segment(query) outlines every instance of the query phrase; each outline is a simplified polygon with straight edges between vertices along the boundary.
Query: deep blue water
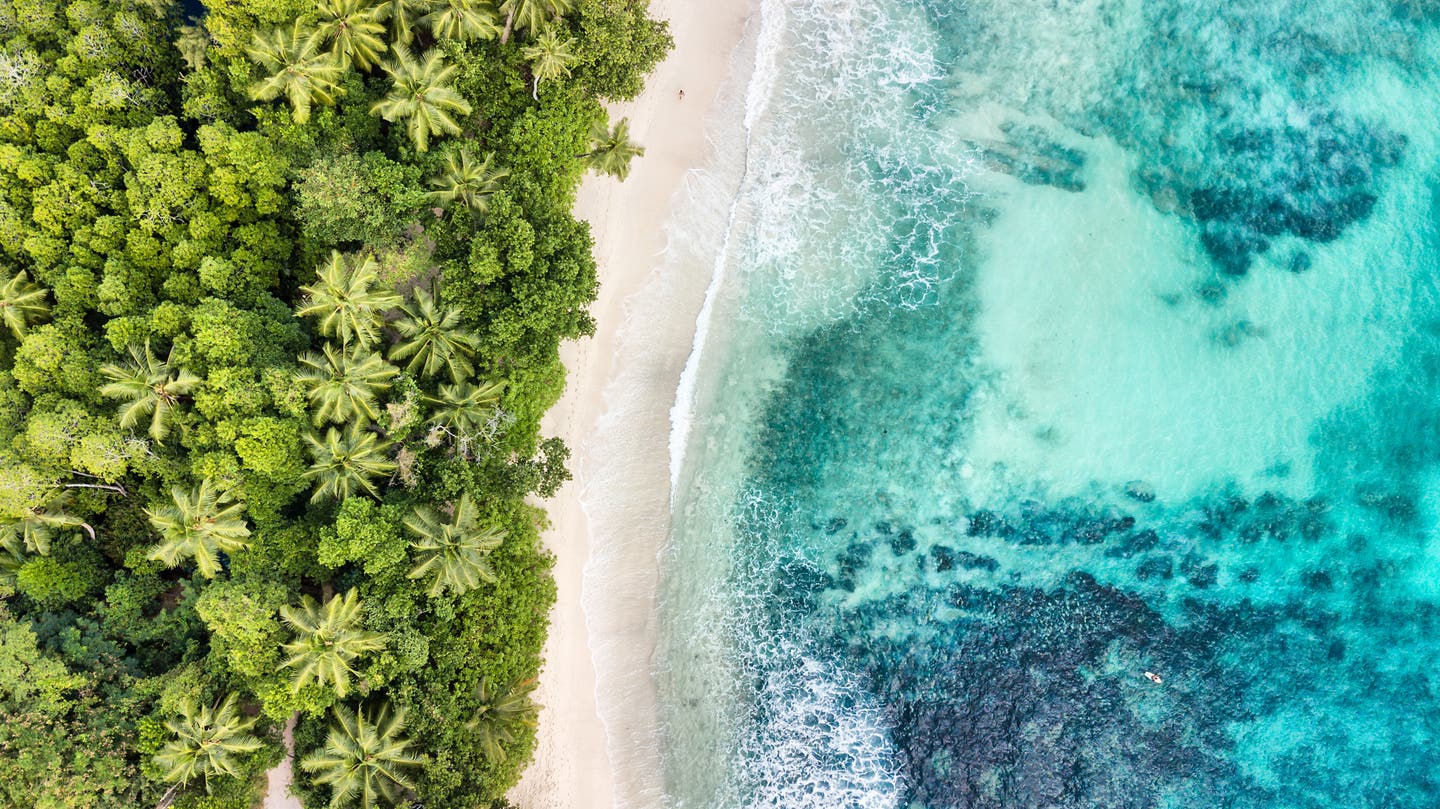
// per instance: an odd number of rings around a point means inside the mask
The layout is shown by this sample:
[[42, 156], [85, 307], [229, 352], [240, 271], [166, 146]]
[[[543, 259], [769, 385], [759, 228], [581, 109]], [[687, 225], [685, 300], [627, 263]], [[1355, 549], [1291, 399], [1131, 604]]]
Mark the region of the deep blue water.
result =
[[729, 353], [710, 361], [667, 571], [665, 671], [671, 803], [698, 807], [1440, 807], [1440, 492], [1440, 336], [1434, 194], [1440, 139], [1440, 5], [1399, 0], [1160, 0], [778, 0], [765, 6], [760, 87], [729, 275]]

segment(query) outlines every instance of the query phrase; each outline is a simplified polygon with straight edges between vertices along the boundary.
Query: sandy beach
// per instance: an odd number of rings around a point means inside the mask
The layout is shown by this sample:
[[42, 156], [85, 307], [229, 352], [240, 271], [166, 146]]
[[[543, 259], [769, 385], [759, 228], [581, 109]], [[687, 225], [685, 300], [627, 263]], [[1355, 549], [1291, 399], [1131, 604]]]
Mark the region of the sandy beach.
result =
[[[711, 267], [701, 262], [667, 262], [666, 224], [685, 184], [709, 161], [713, 150], [707, 131], [751, 10], [748, 0], [700, 3], [689, 0], [654, 0], [651, 15], [669, 20], [676, 47], [636, 101], [612, 106], [612, 120], [629, 117], [632, 137], [647, 149], [623, 185], [608, 177], [588, 176], [579, 192], [577, 215], [591, 224], [602, 283], [592, 311], [598, 324], [596, 336], [561, 348], [569, 374], [564, 398], [548, 413], [543, 432], [563, 438], [572, 450], [573, 479], [548, 506], [552, 524], [543, 539], [557, 558], [558, 601], [553, 611], [537, 699], [543, 706], [536, 757], [509, 798], [521, 809], [603, 809], [660, 806], [659, 763], [655, 741], [656, 705], [650, 672], [655, 646], [656, 556], [667, 533], [669, 514], [669, 411], [687, 357]], [[602, 593], [587, 574], [602, 556], [605, 560]], [[615, 487], [624, 486], [623, 509], [615, 508]], [[598, 480], [607, 490], [603, 499], [594, 491]]]

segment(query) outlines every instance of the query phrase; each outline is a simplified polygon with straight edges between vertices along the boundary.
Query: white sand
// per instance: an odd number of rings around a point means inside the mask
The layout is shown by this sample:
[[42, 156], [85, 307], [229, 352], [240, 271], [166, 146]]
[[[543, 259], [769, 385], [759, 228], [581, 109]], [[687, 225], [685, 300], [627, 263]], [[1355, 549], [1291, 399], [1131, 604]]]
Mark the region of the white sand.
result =
[[[660, 806], [655, 697], [651, 669], [655, 644], [656, 558], [669, 524], [669, 411], [690, 346], [710, 267], [685, 264], [678, 277], [660, 277], [667, 247], [664, 227], [686, 177], [708, 161], [712, 150], [705, 130], [750, 13], [750, 0], [654, 0], [651, 14], [669, 20], [677, 48], [647, 83], [647, 90], [637, 101], [614, 106], [611, 120], [630, 117], [632, 138], [647, 148], [623, 184], [606, 177], [588, 176], [579, 193], [576, 215], [592, 223], [602, 288], [592, 310], [598, 324], [596, 336], [561, 349], [569, 374], [566, 394], [545, 418], [545, 434], [562, 436], [574, 453], [571, 466], [576, 476], [548, 506], [553, 524], [543, 539], [557, 558], [558, 601], [553, 611], [537, 699], [543, 706], [536, 758], [509, 797], [521, 809], [634, 809]], [[592, 557], [605, 557], [604, 572], [585, 576]], [[615, 519], [614, 491], [625, 489], [623, 512]], [[597, 656], [607, 689], [597, 701]], [[607, 503], [593, 504], [598, 490], [604, 490]], [[610, 511], [606, 519], [591, 519], [596, 511]]]
[[298, 717], [298, 713], [289, 718], [283, 728], [283, 742], [287, 755], [278, 765], [267, 772], [267, 790], [263, 803], [262, 809], [302, 809], [299, 799], [292, 795], [289, 790], [293, 777], [293, 764], [294, 750], [293, 733]]

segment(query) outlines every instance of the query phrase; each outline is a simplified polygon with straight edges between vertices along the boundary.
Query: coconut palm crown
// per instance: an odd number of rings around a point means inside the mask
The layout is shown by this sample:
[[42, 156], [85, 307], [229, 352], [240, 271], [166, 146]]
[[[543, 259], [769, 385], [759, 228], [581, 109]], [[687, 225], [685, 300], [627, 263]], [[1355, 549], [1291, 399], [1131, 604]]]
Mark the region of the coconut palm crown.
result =
[[612, 129], [608, 129], [603, 122], [596, 122], [591, 133], [591, 151], [581, 156], [585, 161], [587, 166], [601, 173], [613, 175], [623, 182], [628, 176], [632, 159], [644, 155], [644, 148], [630, 141], [628, 119], [623, 119]]
[[500, 41], [502, 45], [508, 41], [512, 31], [534, 30], [540, 28], [548, 18], [557, 19], [573, 7], [573, 0], [502, 0], [498, 11], [506, 18]]
[[487, 153], [482, 161], [475, 162], [468, 151], [461, 149], [448, 152], [444, 159], [444, 170], [427, 181], [433, 190], [431, 197], [441, 204], [462, 203], [481, 216], [488, 212], [490, 197], [501, 189], [501, 183], [510, 176], [508, 171], [493, 167], [494, 153]]
[[310, 434], [306, 437], [314, 462], [304, 475], [305, 479], [313, 482], [315, 487], [310, 502], [329, 500], [341, 501], [362, 492], [374, 497], [380, 496], [373, 479], [392, 474], [398, 465], [389, 458], [390, 443], [379, 440], [376, 434], [352, 423], [342, 432], [334, 428], [329, 429], [323, 439]]
[[83, 519], [67, 512], [72, 499], [71, 492], [63, 492], [42, 505], [27, 508], [19, 518], [0, 521], [0, 545], [14, 549], [17, 555], [25, 550], [43, 555], [49, 555], [51, 543], [56, 534], [74, 528], [82, 528], [93, 537], [95, 532]]
[[404, 524], [413, 537], [411, 548], [416, 552], [416, 562], [408, 577], [413, 579], [430, 578], [429, 595], [434, 598], [448, 589], [459, 595], [475, 588], [483, 581], [493, 583], [496, 578], [488, 556], [503, 543], [506, 535], [502, 529], [477, 526], [477, 508], [467, 493], [462, 496], [454, 508], [454, 515], [447, 521], [430, 506], [417, 506]]
[[0, 284], [0, 319], [16, 339], [23, 339], [30, 325], [49, 316], [50, 308], [46, 301], [48, 294], [47, 290], [31, 281], [24, 270], [12, 275], [0, 275], [4, 282]]
[[473, 109], [448, 83], [457, 71], [456, 65], [445, 65], [443, 52], [434, 48], [426, 54], [423, 61], [418, 61], [407, 48], [398, 48], [393, 60], [384, 66], [393, 81], [388, 95], [374, 104], [370, 112], [392, 123], [403, 123], [418, 152], [428, 151], [431, 136], [460, 134], [461, 128], [454, 116], [468, 116]]
[[393, 292], [379, 288], [378, 264], [369, 255], [348, 259], [338, 251], [332, 251], [330, 258], [318, 269], [316, 283], [300, 287], [305, 296], [297, 312], [300, 317], [316, 317], [319, 332], [324, 336], [336, 339], [346, 348], [372, 345], [377, 341], [384, 322], [384, 312], [399, 305], [404, 300]]
[[431, 424], [458, 435], [467, 436], [480, 432], [495, 414], [496, 406], [504, 389], [504, 382], [467, 383], [439, 385], [439, 397], [425, 397], [425, 401], [433, 406]]
[[324, 48], [324, 38], [320, 31], [306, 29], [298, 20], [288, 28], [276, 28], [264, 33], [256, 31], [248, 52], [250, 58], [261, 66], [269, 75], [251, 85], [249, 92], [253, 100], [272, 101], [284, 95], [292, 107], [294, 120], [301, 123], [308, 121], [314, 104], [330, 105], [341, 91], [337, 83], [343, 74], [343, 67]]
[[162, 770], [164, 781], [185, 785], [198, 778], [204, 781], [208, 793], [211, 778], [219, 776], [237, 778], [243, 776], [238, 757], [257, 751], [263, 747], [262, 742], [248, 731], [256, 724], [257, 718], [245, 718], [238, 712], [236, 696], [230, 695], [216, 708], [188, 704], [181, 708], [181, 716], [165, 721], [165, 726], [175, 737], [153, 756], [153, 761]]
[[333, 711], [333, 719], [324, 745], [302, 759], [300, 767], [311, 774], [314, 783], [329, 785], [331, 790], [330, 806], [334, 809], [357, 804], [363, 809], [388, 808], [406, 805], [402, 797], [414, 788], [405, 771], [422, 764], [422, 758], [410, 752], [410, 741], [404, 737], [405, 717], [403, 710], [393, 709], [387, 701], [370, 711], [356, 711], [345, 705], [337, 705]]
[[414, 38], [414, 24], [424, 15], [430, 4], [428, 0], [381, 0], [375, 7], [376, 18], [383, 22], [389, 21], [392, 42], [397, 51], [410, 44]]
[[364, 630], [362, 624], [362, 606], [356, 590], [352, 589], [342, 596], [334, 596], [322, 605], [306, 595], [298, 607], [285, 606], [280, 609], [281, 618], [293, 629], [293, 638], [281, 647], [289, 655], [281, 669], [294, 669], [292, 688], [297, 692], [312, 682], [331, 688], [342, 699], [350, 691], [351, 677], [358, 675], [352, 664], [363, 655], [384, 649], [386, 637], [381, 633]]
[[161, 536], [161, 540], [146, 557], [174, 568], [192, 557], [203, 577], [212, 578], [221, 570], [219, 553], [233, 554], [250, 546], [250, 530], [242, 517], [243, 505], [234, 501], [229, 492], [220, 491], [208, 477], [190, 491], [176, 486], [171, 491], [171, 502], [146, 511], [150, 524]]
[[369, 70], [380, 63], [381, 56], [389, 47], [385, 39], [385, 27], [379, 20], [377, 10], [364, 0], [323, 0], [318, 5], [320, 15], [317, 30], [336, 62], [345, 67], [353, 65], [363, 70]]
[[377, 353], [363, 350], [343, 353], [327, 342], [319, 355], [310, 351], [300, 357], [300, 362], [305, 368], [299, 375], [306, 385], [314, 423], [318, 425], [328, 422], [353, 423], [360, 421], [374, 421], [378, 415], [378, 395], [391, 387], [391, 380], [400, 372]]
[[538, 90], [542, 81], [546, 81], [570, 75], [570, 68], [580, 59], [573, 49], [574, 39], [569, 37], [562, 41], [554, 28], [546, 30], [534, 40], [533, 44], [522, 49], [521, 54], [531, 65], [533, 83], [531, 96], [538, 101]]
[[405, 368], [410, 374], [431, 377], [444, 370], [455, 383], [470, 378], [474, 371], [471, 359], [478, 347], [478, 339], [462, 327], [460, 309], [453, 307], [441, 308], [427, 289], [416, 288], [413, 302], [403, 307], [404, 316], [394, 324], [402, 339], [391, 348], [389, 358], [396, 362], [406, 361]]
[[169, 360], [157, 359], [148, 341], [142, 346], [129, 346], [129, 359], [119, 364], [108, 364], [100, 368], [101, 375], [112, 381], [100, 388], [101, 395], [112, 398], [129, 400], [120, 409], [120, 424], [122, 428], [132, 429], [148, 417], [148, 435], [161, 444], [179, 422], [179, 404], [202, 380], [185, 369], [173, 369]]
[[474, 39], [487, 40], [497, 37], [501, 32], [496, 11], [491, 4], [482, 0], [441, 0], [431, 12], [421, 19], [422, 24], [428, 27], [436, 39], [447, 39], [466, 41]]
[[487, 677], [482, 678], [473, 693], [478, 704], [475, 714], [465, 727], [475, 733], [486, 757], [500, 762], [506, 759], [505, 746], [514, 740], [521, 727], [534, 729], [537, 725], [537, 707], [529, 696], [537, 684], [533, 679], [499, 687]]

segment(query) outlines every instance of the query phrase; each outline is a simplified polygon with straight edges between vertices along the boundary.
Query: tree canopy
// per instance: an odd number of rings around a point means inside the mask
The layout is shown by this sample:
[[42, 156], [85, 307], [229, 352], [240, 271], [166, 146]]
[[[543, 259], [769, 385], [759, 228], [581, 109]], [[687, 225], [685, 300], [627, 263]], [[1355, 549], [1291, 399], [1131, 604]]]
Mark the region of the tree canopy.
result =
[[516, 696], [536, 676], [554, 585], [537, 532], [545, 519], [534, 498], [551, 496], [565, 476], [565, 446], [540, 434], [540, 419], [564, 385], [558, 345], [588, 333], [597, 280], [588, 228], [570, 213], [582, 172], [620, 163], [591, 155], [590, 132], [611, 129], [603, 102], [633, 96], [670, 41], [639, 0], [318, 0], [211, 0], [202, 11], [167, 0], [0, 0], [0, 582], [0, 748], [25, 754], [0, 756], [0, 805], [83, 809], [249, 809], [282, 751], [281, 728], [295, 719], [296, 793], [307, 808], [421, 803], [434, 809], [489, 807], [513, 785], [534, 744], [534, 705]]

